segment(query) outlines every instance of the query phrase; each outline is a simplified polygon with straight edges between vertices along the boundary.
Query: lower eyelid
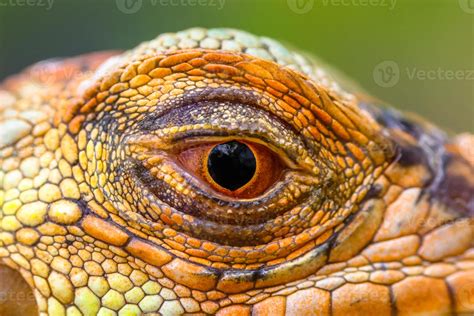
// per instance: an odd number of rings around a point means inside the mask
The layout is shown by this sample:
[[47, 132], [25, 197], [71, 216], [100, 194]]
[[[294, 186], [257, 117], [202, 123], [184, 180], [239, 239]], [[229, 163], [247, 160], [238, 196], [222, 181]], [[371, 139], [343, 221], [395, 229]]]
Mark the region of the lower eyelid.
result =
[[[180, 169], [177, 165], [165, 158], [161, 163], [153, 167], [148, 165], [135, 175], [138, 181], [144, 180], [143, 184], [147, 191], [153, 193], [157, 200], [185, 213], [191, 211], [190, 215], [217, 222], [223, 221], [229, 224], [233, 222], [243, 224], [259, 223], [267, 221], [301, 203], [314, 191], [317, 186], [313, 178], [295, 171], [287, 170], [281, 180], [272, 190], [264, 195], [254, 199], [234, 199], [206, 191], [201, 184], [191, 177], [185, 175], [185, 171]], [[292, 191], [292, 187], [298, 187], [298, 194]], [[177, 178], [168, 178], [169, 174], [176, 174]], [[143, 172], [152, 172], [148, 177]], [[175, 197], [169, 200], [170, 195]], [[227, 210], [233, 210], [229, 214]], [[282, 204], [285, 199], [289, 200]], [[250, 210], [252, 214], [247, 214]]]
[[[165, 174], [172, 173], [174, 177], [178, 177], [180, 182], [189, 182], [190, 185], [195, 182], [191, 179], [196, 179], [194, 175], [188, 173], [187, 169], [176, 157], [176, 155], [171, 155], [161, 152], [159, 153], [150, 153], [138, 155], [131, 160], [132, 164], [139, 165], [149, 171], [153, 171]], [[301, 169], [286, 168], [282, 170], [282, 174], [280, 178], [282, 178], [285, 173], [289, 172], [297, 174], [307, 180], [304, 181], [312, 184], [310, 185], [317, 185], [320, 181], [320, 177], [311, 174]], [[201, 185], [201, 179], [198, 179], [195, 185]]]

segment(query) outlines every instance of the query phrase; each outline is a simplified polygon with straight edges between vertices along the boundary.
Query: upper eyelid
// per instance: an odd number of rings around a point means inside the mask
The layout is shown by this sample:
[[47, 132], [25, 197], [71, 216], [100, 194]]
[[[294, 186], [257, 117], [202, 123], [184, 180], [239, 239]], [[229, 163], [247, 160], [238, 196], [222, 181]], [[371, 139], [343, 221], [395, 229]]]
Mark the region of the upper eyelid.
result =
[[[292, 167], [313, 170], [316, 163], [313, 158], [314, 154], [311, 149], [306, 146], [301, 136], [297, 134], [290, 128], [264, 110], [240, 104], [218, 103], [211, 103], [197, 104], [183, 108], [178, 108], [168, 112], [156, 119], [152, 117], [141, 124], [146, 125], [147, 129], [141, 129], [134, 135], [129, 136], [129, 143], [148, 143], [148, 147], [152, 147], [157, 150], [169, 150], [187, 139], [220, 136], [225, 137], [245, 138], [253, 139], [267, 146], [278, 154], [284, 153], [287, 159], [293, 163]], [[229, 116], [235, 113], [234, 121], [229, 122]], [[219, 113], [215, 108], [220, 106], [223, 111]]]
[[[156, 151], [172, 153], [176, 153], [201, 144], [216, 143], [240, 139], [264, 145], [277, 154], [290, 169], [305, 169], [311, 171], [303, 162], [295, 151], [289, 148], [286, 148], [269, 137], [252, 135], [240, 130], [234, 132], [230, 131], [225, 135], [212, 134], [215, 130], [195, 129], [193, 135], [177, 133], [173, 135], [167, 135], [171, 138], [165, 138], [159, 135], [152, 133], [129, 138], [128, 145], [133, 146], [145, 147], [150, 151]], [[132, 148], [131, 152], [143, 151]]]
[[191, 138], [186, 139], [187, 144], [186, 144], [184, 149], [189, 148], [195, 145], [213, 143], [220, 143], [227, 142], [233, 140], [237, 141], [242, 140], [253, 143], [260, 144], [266, 147], [271, 151], [277, 155], [284, 163], [288, 167], [292, 169], [301, 169], [298, 164], [289, 157], [286, 151], [273, 145], [272, 142], [264, 138], [244, 137], [241, 135], [230, 135], [223, 137], [216, 137], [210, 136], [203, 138], [198, 136]]

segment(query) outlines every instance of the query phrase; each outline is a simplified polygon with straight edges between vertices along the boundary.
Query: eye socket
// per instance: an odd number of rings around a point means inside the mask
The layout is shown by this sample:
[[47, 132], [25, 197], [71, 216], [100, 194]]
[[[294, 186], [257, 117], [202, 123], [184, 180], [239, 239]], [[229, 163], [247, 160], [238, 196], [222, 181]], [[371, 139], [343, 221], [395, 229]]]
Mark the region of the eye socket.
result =
[[280, 158], [266, 146], [245, 140], [234, 140], [225, 142], [202, 144], [184, 150], [177, 155], [178, 161], [194, 175], [203, 180], [213, 189], [218, 192], [231, 197], [243, 199], [249, 199], [257, 197], [269, 189], [271, 185], [275, 183], [281, 175], [284, 168], [284, 166]]

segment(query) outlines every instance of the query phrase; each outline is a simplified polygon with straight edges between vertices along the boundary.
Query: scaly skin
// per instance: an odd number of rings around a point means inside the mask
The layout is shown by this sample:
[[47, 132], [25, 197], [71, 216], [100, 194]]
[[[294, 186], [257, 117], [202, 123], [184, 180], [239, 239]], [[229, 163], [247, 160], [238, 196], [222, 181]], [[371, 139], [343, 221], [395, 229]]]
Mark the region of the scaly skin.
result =
[[[376, 106], [377, 102], [343, 88], [314, 61], [288, 50], [279, 43], [238, 31], [193, 29], [175, 34], [165, 34], [126, 53], [101, 53], [41, 63], [5, 81], [0, 87], [0, 261], [3, 271], [19, 271], [1, 274], [3, 291], [20, 291], [22, 277], [32, 289], [37, 304], [16, 304], [11, 298], [0, 305], [5, 315], [15, 307], [23, 316], [36, 310], [42, 315], [122, 315], [199, 313], [225, 315], [254, 315], [372, 314], [376, 315], [439, 314], [474, 312], [474, 258], [472, 217], [474, 213], [473, 136], [466, 134], [451, 139], [434, 126]], [[251, 201], [226, 199], [188, 172], [173, 158], [173, 150], [186, 139], [208, 140], [214, 137], [222, 139], [254, 139], [271, 148], [289, 162], [286, 173], [268, 192]]]

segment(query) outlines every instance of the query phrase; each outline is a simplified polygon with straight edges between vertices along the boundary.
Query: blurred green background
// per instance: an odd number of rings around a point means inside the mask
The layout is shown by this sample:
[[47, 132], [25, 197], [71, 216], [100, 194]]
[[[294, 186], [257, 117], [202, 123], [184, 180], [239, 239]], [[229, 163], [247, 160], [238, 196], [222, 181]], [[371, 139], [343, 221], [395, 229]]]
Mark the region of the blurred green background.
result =
[[[401, 109], [415, 112], [451, 131], [474, 131], [474, 0], [109, 0], [80, 0], [75, 1], [57, 0], [0, 0], [0, 80], [35, 62], [52, 57], [69, 56], [103, 49], [128, 49], [163, 32], [175, 31], [194, 26], [240, 28], [256, 34], [276, 38], [316, 55], [338, 68], [358, 82], [369, 92]], [[378, 65], [385, 60], [399, 68], [399, 76], [393, 79], [392, 72], [387, 72], [387, 83], [377, 78], [383, 72]], [[458, 76], [450, 77], [449, 72], [457, 72]]]

